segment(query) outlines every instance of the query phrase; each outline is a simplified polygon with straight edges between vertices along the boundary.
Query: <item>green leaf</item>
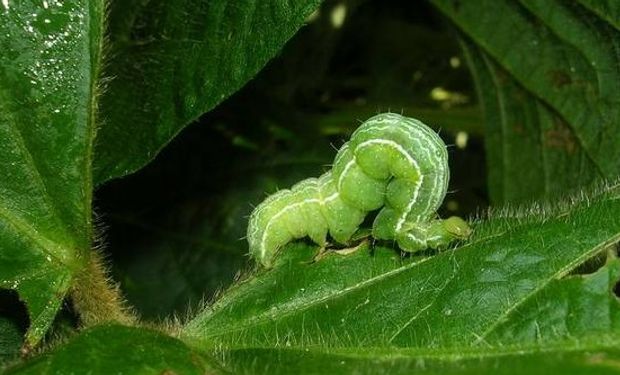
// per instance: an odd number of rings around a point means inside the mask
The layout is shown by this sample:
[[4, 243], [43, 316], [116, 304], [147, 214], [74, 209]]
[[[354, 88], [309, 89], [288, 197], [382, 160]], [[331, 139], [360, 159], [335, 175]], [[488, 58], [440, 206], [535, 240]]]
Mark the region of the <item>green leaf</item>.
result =
[[589, 352], [609, 349], [620, 343], [620, 305], [612, 292], [620, 274], [620, 263], [613, 254], [605, 267], [591, 275], [575, 275], [570, 272], [588, 259], [620, 240], [620, 189], [615, 184], [561, 206], [500, 212], [474, 225], [475, 237], [458, 248], [433, 256], [400, 259], [391, 249], [376, 247], [371, 258], [366, 248], [346, 256], [330, 254], [312, 263], [316, 248], [298, 242], [283, 250], [274, 269], [262, 272], [232, 288], [220, 299], [187, 324], [184, 330], [184, 340], [204, 349], [224, 348], [224, 357], [263, 350], [272, 358], [307, 351], [318, 353], [320, 363], [328, 347], [331, 354], [339, 353], [365, 361], [388, 361], [402, 357], [407, 367], [434, 357], [440, 365], [449, 364], [460, 357], [473, 359], [474, 365], [482, 358], [482, 366], [492, 366], [497, 358], [522, 352], [535, 354], [544, 349], [556, 352], [558, 361], [569, 351]]
[[31, 323], [26, 339], [26, 345], [35, 344], [45, 333], [71, 284], [72, 277], [82, 268], [90, 250], [91, 234], [91, 159], [94, 131], [95, 96], [102, 31], [103, 6], [101, 1], [74, 0], [61, 2], [3, 1], [0, 5], [0, 122], [0, 257], [0, 287], [17, 290], [27, 306]]
[[[606, 265], [593, 274], [584, 275], [576, 274], [553, 280], [543, 289], [508, 314], [503, 321], [495, 326], [493, 331], [486, 337], [485, 342], [502, 344], [519, 341], [525, 345], [541, 345], [558, 346], [558, 342], [565, 347], [578, 344], [583, 344], [584, 338], [589, 337], [595, 340], [598, 331], [601, 347], [608, 346], [604, 341], [617, 342], [620, 337], [620, 313], [618, 297], [613, 293], [615, 285], [620, 281], [620, 262], [614, 254]], [[596, 347], [596, 342], [588, 343], [591, 348]]]
[[[552, 195], [563, 188], [585, 185], [597, 176], [615, 178], [620, 172], [620, 150], [616, 136], [620, 131], [620, 96], [620, 65], [615, 51], [620, 43], [617, 7], [609, 2], [583, 1], [589, 8], [576, 2], [552, 1], [539, 1], [483, 0], [477, 1], [433, 0], [434, 4], [457, 25], [478, 48], [473, 48], [472, 65], [478, 85], [479, 94], [486, 113], [490, 170], [489, 174], [491, 195], [496, 202], [512, 201]], [[568, 174], [556, 181], [555, 176], [567, 170]]]
[[208, 364], [204, 357], [189, 348], [180, 341], [157, 331], [141, 328], [135, 328], [116, 325], [104, 325], [94, 327], [85, 331], [73, 338], [67, 343], [22, 365], [9, 370], [8, 374], [55, 374], [76, 373], [113, 374], [212, 374], [217, 373]]
[[620, 3], [614, 0], [578, 0], [583, 6], [588, 8], [598, 16], [612, 24], [616, 29], [620, 29]]
[[587, 185], [600, 175], [596, 165], [581, 146], [574, 133], [561, 115], [548, 105], [527, 91], [485, 53], [468, 40], [462, 40], [462, 47], [478, 88], [478, 97], [483, 108], [486, 121], [485, 142], [488, 165], [488, 186], [490, 197], [493, 202], [511, 202], [528, 200], [534, 197], [552, 197], [570, 187]]
[[392, 348], [384, 350], [373, 348], [355, 351], [340, 349], [321, 350], [317, 349], [258, 349], [233, 350], [222, 354], [226, 364], [235, 373], [270, 374], [400, 374], [455, 374], [462, 375], [495, 374], [499, 375], [510, 374], [518, 375], [527, 374], [537, 375], [560, 374], [619, 374], [618, 361], [620, 350], [613, 348], [598, 350], [560, 350], [556, 349], [514, 352], [510, 351], [486, 351], [467, 353], [458, 352], [437, 354], [432, 352], [422, 352], [414, 350]]
[[319, 0], [289, 1], [283, 2], [278, 0], [235, 2], [223, 0], [207, 1], [179, 0], [155, 2], [131, 1], [113, 1], [110, 10], [110, 59], [105, 74], [112, 79], [102, 97], [102, 112], [107, 120], [97, 136], [95, 179], [98, 183], [133, 172], [146, 164], [185, 126], [232, 94], [257, 73], [282, 47], [304, 22], [306, 18], [319, 5]]

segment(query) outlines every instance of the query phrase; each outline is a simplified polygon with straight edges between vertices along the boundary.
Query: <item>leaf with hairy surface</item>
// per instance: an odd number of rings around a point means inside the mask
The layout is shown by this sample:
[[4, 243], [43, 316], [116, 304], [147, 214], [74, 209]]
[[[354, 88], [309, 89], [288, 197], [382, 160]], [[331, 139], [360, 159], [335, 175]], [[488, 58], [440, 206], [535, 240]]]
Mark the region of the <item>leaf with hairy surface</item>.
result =
[[[589, 367], [588, 361], [618, 355], [614, 348], [620, 341], [620, 304], [612, 291], [620, 275], [620, 262], [612, 251], [605, 266], [590, 275], [576, 275], [571, 272], [591, 257], [605, 251], [620, 239], [620, 196], [617, 186], [608, 186], [588, 197], [582, 197], [560, 206], [501, 212], [475, 225], [475, 237], [466, 244], [435, 256], [401, 260], [386, 248], [376, 248], [371, 259], [366, 248], [348, 256], [332, 254], [310, 264], [317, 249], [300, 242], [284, 249], [273, 270], [263, 272], [232, 288], [185, 327], [183, 337], [191, 345], [208, 350], [218, 348], [225, 363], [238, 371], [238, 366], [247, 366], [260, 372], [273, 367], [267, 363], [281, 357], [285, 366], [303, 353], [327, 364], [330, 358], [353, 365], [342, 371], [350, 371], [371, 361], [390, 363], [413, 370], [419, 361], [428, 361], [435, 369], [492, 367], [500, 357], [507, 357], [524, 368], [529, 360], [535, 361], [532, 366], [559, 366], [562, 359], [574, 352], [584, 360], [579, 366]], [[251, 354], [264, 355], [270, 359], [241, 365], [235, 360]], [[547, 349], [553, 354], [547, 360], [535, 353]]]
[[103, 21], [103, 1], [72, 0], [61, 2], [5, 1], [0, 9], [0, 137], [0, 272], [0, 288], [15, 289], [28, 308], [31, 324], [26, 336], [26, 345], [33, 345], [45, 334], [74, 278], [88, 259], [91, 246], [91, 206], [92, 194], [91, 165], [93, 141], [95, 131], [96, 87], [99, 68]]

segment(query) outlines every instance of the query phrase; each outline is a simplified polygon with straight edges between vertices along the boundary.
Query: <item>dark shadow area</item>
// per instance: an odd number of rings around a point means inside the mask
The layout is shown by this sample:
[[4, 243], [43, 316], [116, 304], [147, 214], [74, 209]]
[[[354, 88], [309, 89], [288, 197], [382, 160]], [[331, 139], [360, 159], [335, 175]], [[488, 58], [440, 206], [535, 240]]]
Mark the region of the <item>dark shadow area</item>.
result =
[[23, 337], [30, 324], [26, 307], [24, 303], [19, 300], [17, 292], [13, 290], [0, 289], [0, 363], [4, 360], [10, 360], [18, 355], [23, 342]]
[[591, 258], [573, 270], [569, 275], [582, 275], [593, 274], [605, 265], [607, 261], [607, 251], [602, 253], [598, 254]]

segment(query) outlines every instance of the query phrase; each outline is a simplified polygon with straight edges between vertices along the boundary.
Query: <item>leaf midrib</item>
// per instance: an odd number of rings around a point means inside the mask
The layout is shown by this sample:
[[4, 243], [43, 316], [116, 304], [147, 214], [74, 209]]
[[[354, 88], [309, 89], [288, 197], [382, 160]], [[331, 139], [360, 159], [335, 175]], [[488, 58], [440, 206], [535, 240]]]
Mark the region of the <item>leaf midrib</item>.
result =
[[72, 252], [69, 246], [59, 244], [42, 235], [30, 225], [15, 215], [3, 205], [2, 201], [0, 199], [0, 217], [4, 218], [6, 222], [10, 224], [16, 232], [22, 234], [38, 245], [37, 250], [52, 258], [61, 265], [74, 269], [75, 265], [71, 262], [72, 256]]
[[36, 162], [32, 152], [26, 143], [23, 135], [17, 124], [18, 122], [13, 111], [7, 108], [3, 103], [9, 103], [11, 98], [7, 96], [4, 89], [0, 89], [0, 109], [6, 117], [7, 127], [12, 134], [12, 139], [23, 157], [24, 164], [28, 164], [29, 168], [25, 168], [28, 176], [40, 192], [44, 203], [47, 208], [66, 232], [67, 224], [63, 221], [61, 216], [52, 196], [49, 192], [48, 187]]
[[376, 346], [364, 347], [316, 347], [296, 346], [292, 347], [254, 346], [234, 346], [226, 347], [225, 351], [238, 351], [267, 350], [287, 352], [302, 352], [306, 354], [311, 352], [328, 355], [338, 355], [361, 359], [393, 359], [397, 358], [414, 359], [420, 358], [445, 360], [466, 359], [481, 359], [517, 355], [523, 355], [541, 353], [564, 353], [616, 349], [620, 348], [620, 338], [616, 335], [610, 335], [602, 337], [599, 335], [583, 336], [580, 341], [570, 340], [562, 340], [551, 343], [547, 342], [541, 345], [528, 344], [524, 345], [488, 346], [470, 346], [433, 348], [407, 347], [380, 347]]

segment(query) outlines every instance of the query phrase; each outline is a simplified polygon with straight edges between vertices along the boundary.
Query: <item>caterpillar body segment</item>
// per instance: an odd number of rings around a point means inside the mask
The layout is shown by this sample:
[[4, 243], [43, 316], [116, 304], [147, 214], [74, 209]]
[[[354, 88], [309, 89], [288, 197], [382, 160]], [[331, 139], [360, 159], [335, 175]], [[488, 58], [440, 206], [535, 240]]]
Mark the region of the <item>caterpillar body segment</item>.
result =
[[308, 236], [316, 243], [324, 246], [328, 233], [336, 242], [345, 243], [350, 239], [369, 212], [379, 210], [373, 224], [372, 233], [375, 238], [396, 241], [402, 250], [411, 251], [443, 247], [456, 238], [463, 238], [469, 236], [470, 228], [464, 220], [455, 217], [439, 221], [436, 213], [446, 194], [449, 177], [448, 158], [445, 144], [437, 134], [420, 121], [395, 114], [376, 115], [363, 123], [340, 149], [335, 158], [333, 169], [319, 177], [303, 180], [288, 190], [282, 190], [269, 197], [253, 211], [248, 227], [248, 238], [251, 254], [265, 266], [270, 267], [279, 248], [294, 239]]
[[317, 244], [324, 245], [328, 234], [338, 242], [344, 243], [351, 238], [365, 217], [366, 213], [342, 201], [334, 183], [331, 172], [327, 172], [318, 178], [309, 178], [298, 183], [290, 189], [281, 190], [269, 197], [256, 208], [250, 217], [247, 236], [251, 255], [267, 267], [271, 266], [274, 256], [279, 248], [292, 240], [308, 236]]
[[[403, 250], [416, 251], [422, 245], [412, 248], [403, 234], [409, 232], [405, 223], [423, 223], [433, 219], [446, 193], [449, 176], [447, 151], [444, 143], [435, 132], [419, 121], [394, 114], [384, 114], [373, 117], [361, 125], [353, 134], [349, 141], [336, 159], [334, 170], [343, 199], [351, 204], [369, 211], [382, 207], [373, 225], [373, 237], [383, 239], [395, 239]], [[357, 194], [361, 189], [369, 191], [365, 194]]]

